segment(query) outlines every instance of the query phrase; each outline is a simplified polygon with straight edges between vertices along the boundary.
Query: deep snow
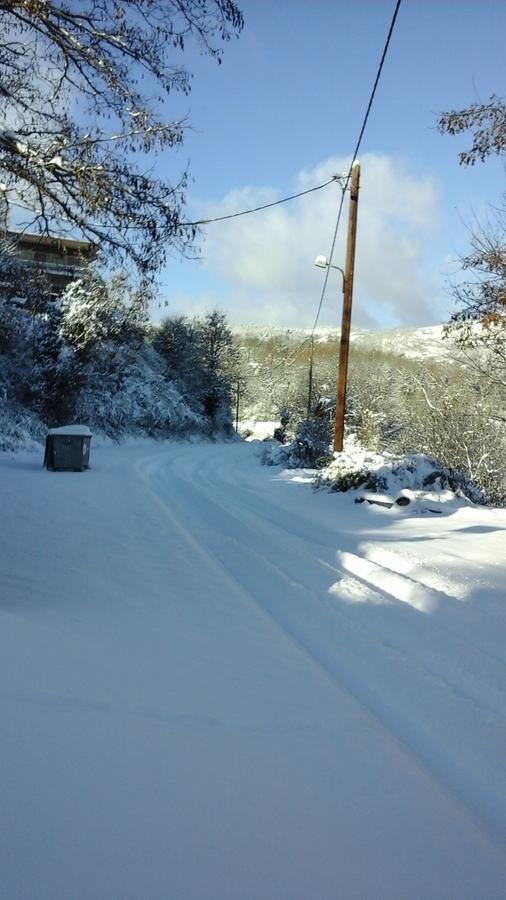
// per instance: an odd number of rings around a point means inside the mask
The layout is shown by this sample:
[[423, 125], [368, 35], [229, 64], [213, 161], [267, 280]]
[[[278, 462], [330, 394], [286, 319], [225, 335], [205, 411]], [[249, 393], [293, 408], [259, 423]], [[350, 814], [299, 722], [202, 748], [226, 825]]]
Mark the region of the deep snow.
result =
[[2, 899], [56, 900], [329, 900], [355, 898], [504, 898], [506, 894], [506, 600], [506, 512], [461, 506], [431, 519], [413, 511], [354, 505], [350, 496], [312, 492], [308, 474], [259, 466], [256, 444], [92, 447], [91, 469], [84, 473], [46, 473], [38, 456], [1, 454], [0, 662], [1, 798], [0, 870]]

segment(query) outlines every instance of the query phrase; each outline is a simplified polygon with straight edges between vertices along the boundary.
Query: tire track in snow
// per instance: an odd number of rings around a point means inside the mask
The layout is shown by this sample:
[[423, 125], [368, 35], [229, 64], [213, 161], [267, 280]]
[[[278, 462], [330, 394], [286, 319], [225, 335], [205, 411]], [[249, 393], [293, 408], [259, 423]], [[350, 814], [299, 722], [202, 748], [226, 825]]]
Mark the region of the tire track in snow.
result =
[[[469, 704], [475, 702], [461, 687], [449, 698], [449, 685], [442, 672], [429, 668], [404, 648], [397, 646], [388, 632], [378, 633], [378, 619], [373, 627], [332, 602], [309, 584], [295, 578], [271, 556], [276, 543], [263, 537], [261, 553], [254, 548], [262, 521], [259, 515], [251, 515], [237, 502], [234, 513], [209, 478], [205, 485], [200, 466], [196, 472], [191, 460], [183, 460], [185, 476], [171, 481], [171, 470], [180, 462], [177, 456], [170, 459], [171, 469], [167, 470], [166, 461], [155, 456], [136, 467], [154, 501], [207, 565], [218, 567], [236, 596], [274, 624], [299, 651], [333, 681], [336, 688], [352, 697], [396, 744], [400, 745], [448, 793], [500, 841], [506, 836], [506, 812], [500, 800], [501, 788], [497, 783], [489, 784], [482, 776], [485, 765], [480, 753], [487, 747], [486, 736], [481, 738], [468, 759], [455, 757], [455, 740], [445, 731], [448, 700], [459, 703], [458, 716], [453, 709], [453, 724], [478, 724], [486, 731], [492, 729], [491, 722], [476, 723], [475, 710], [469, 716]], [[285, 531], [284, 541], [277, 552], [297, 560], [299, 570], [302, 557], [310, 567], [317, 563], [321, 572], [323, 561], [298, 547], [296, 553], [290, 548], [294, 535]], [[425, 728], [418, 718], [424, 706], [418, 703], [417, 690], [428, 684], [431, 704], [436, 698], [441, 707], [439, 720], [435, 721], [433, 711], [425, 704], [430, 723]], [[362, 655], [375, 672], [379, 689], [364, 676], [364, 666], [356, 657], [358, 636]], [[390, 595], [389, 604], [397, 612], [402, 605], [411, 617], [422, 615]], [[165, 500], [153, 486], [155, 476], [160, 484], [170, 487], [170, 496]], [[291, 589], [289, 615], [286, 599], [276, 603], [276, 596], [283, 596], [283, 585]], [[384, 693], [390, 682], [394, 697], [401, 695], [402, 703], [394, 703]], [[395, 684], [395, 677], [406, 679], [407, 685]], [[218, 520], [220, 532], [212, 534]], [[208, 473], [213, 464], [211, 459], [206, 466]], [[248, 522], [257, 521], [256, 531]], [[478, 758], [481, 768], [472, 765]], [[347, 572], [334, 569], [341, 576]], [[341, 636], [336, 630], [336, 618]]]
[[[417, 611], [431, 608], [440, 597], [448, 598], [447, 594], [427, 587], [397, 572], [393, 572], [373, 561], [351, 553], [338, 551], [339, 567], [307, 552], [307, 546], [299, 543], [297, 558], [304, 557], [309, 564], [317, 564], [342, 580], [349, 576], [350, 567], [356, 583], [375, 591], [377, 596], [398, 607], [398, 612], [407, 622], [410, 654], [417, 658], [425, 669], [453, 689], [458, 696], [467, 696], [475, 704], [493, 712], [506, 713], [506, 664], [495, 655], [485, 651], [453, 628], [428, 616], [420, 617]], [[244, 506], [233, 505], [223, 493], [216, 499], [216, 492], [209, 490], [201, 479], [198, 488], [200, 493], [231, 515], [242, 528], [246, 520], [257, 529], [264, 523], [259, 515], [250, 514]], [[250, 542], [249, 551], [265, 564], [269, 564], [292, 587], [312, 590], [313, 579], [308, 582], [299, 581], [278, 561], [274, 562], [268, 555], [269, 546], [265, 544], [262, 554], [257, 552]], [[470, 650], [476, 658], [477, 675], [469, 676], [469, 662]], [[391, 624], [386, 632], [381, 629], [381, 619], [370, 632], [377, 632], [378, 626], [391, 645], [392, 639]], [[452, 671], [448, 672], [448, 638], [453, 651]], [[412, 644], [413, 618], [416, 622], [418, 644], [414, 648]], [[426, 640], [425, 657], [419, 646], [421, 635]], [[276, 531], [286, 539], [288, 533], [276, 525]], [[297, 541], [297, 537], [289, 530], [290, 543]], [[464, 668], [454, 663], [461, 659], [467, 661]], [[407, 650], [397, 643], [396, 648], [405, 655]], [[463, 692], [463, 683], [469, 685], [469, 693]], [[402, 640], [402, 635], [397, 628], [397, 641]], [[444, 666], [438, 669], [434, 663], [438, 661]], [[498, 683], [504, 686], [502, 691], [497, 690]], [[439, 631], [444, 631], [444, 639], [440, 636]]]
[[[379, 576], [370, 578], [370, 584], [378, 589], [393, 602], [402, 602], [415, 608], [426, 608], [435, 605], [438, 611], [437, 622], [437, 629], [464, 643], [467, 656], [470, 647], [479, 659], [480, 669], [489, 667], [491, 659], [497, 666], [493, 673], [493, 677], [488, 687], [493, 690], [500, 669], [506, 677], [506, 659], [493, 652], [481, 643], [476, 642], [475, 635], [471, 638], [468, 631], [457, 626], [454, 621], [449, 622], [446, 610], [440, 607], [449, 603], [459, 603], [459, 616], [467, 614], [466, 604], [462, 605], [462, 595], [455, 595], [434, 584], [425, 584], [422, 579], [414, 578], [405, 572], [390, 568], [376, 558], [375, 553], [384, 556], [383, 548], [374, 548], [364, 555], [355, 555], [357, 560], [361, 560], [362, 571], [359, 576], [364, 579], [364, 569], [368, 568]], [[343, 565], [334, 565], [314, 554], [307, 554], [307, 545], [300, 533], [301, 528], [294, 528], [294, 523], [286, 520], [282, 526], [269, 519], [277, 533], [284, 536], [289, 532], [294, 542], [298, 542], [301, 551], [314, 561], [318, 560], [323, 567], [331, 569], [340, 577], [344, 577]], [[342, 539], [343, 534], [339, 532], [324, 545], [321, 541], [316, 542], [335, 553], [337, 537]], [[256, 514], [251, 516], [246, 509], [245, 514], [252, 522]], [[256, 515], [256, 522], [263, 522], [263, 516]], [[228, 505], [228, 509], [233, 513], [238, 511]], [[311, 543], [315, 544], [314, 535], [311, 534]], [[505, 689], [501, 696], [506, 697], [506, 682]], [[225, 505], [226, 497], [219, 500]], [[400, 565], [405, 560], [399, 556]], [[390, 560], [396, 554], [389, 553]], [[426, 576], [431, 580], [430, 573]], [[364, 549], [368, 550], [368, 544]]]
[[[346, 540], [347, 532], [342, 530], [326, 532], [320, 528], [320, 521], [308, 520], [308, 528], [301, 528], [298, 519], [291, 519], [285, 514], [280, 521], [279, 506], [271, 502], [272, 490], [258, 492], [262, 486], [257, 477], [253, 488], [248, 485], [249, 470], [243, 466], [239, 468], [241, 493], [246, 493], [252, 501], [249, 511], [247, 506], [240, 507], [241, 513], [264, 524], [268, 523], [277, 534], [286, 539], [288, 532], [294, 541], [301, 541], [306, 549], [308, 542], [329, 552], [335, 551], [336, 539]], [[419, 559], [405, 558], [402, 553], [393, 553], [374, 546], [374, 541], [368, 540], [360, 549], [367, 549], [366, 557], [387, 570], [384, 560], [385, 554], [390, 561], [397, 561], [403, 568], [396, 568], [392, 563], [390, 570], [409, 579], [414, 583], [427, 590], [442, 603], [460, 603], [459, 616], [466, 620], [467, 607], [461, 603], [467, 591], [465, 583], [458, 587], [446, 577], [435, 577], [431, 570], [427, 571]], [[210, 473], [210, 484], [216, 485], [215, 491], [207, 493], [209, 497], [216, 499], [218, 482], [231, 488], [231, 495], [237, 491], [237, 483], [232, 476], [235, 471], [234, 465], [221, 469], [216, 464], [223, 460], [219, 453], [204, 462], [199, 470], [203, 473]], [[487, 634], [483, 643], [476, 643], [476, 633], [471, 645], [483, 653], [492, 657], [506, 666], [506, 655], [491, 652], [487, 644]], [[470, 636], [445, 616], [445, 627], [469, 642]], [[406, 574], [405, 567], [406, 562], [415, 563], [419, 570], [416, 579]], [[179, 476], [192, 475], [192, 469], [184, 465], [182, 474], [177, 460], [175, 467]], [[424, 539], [442, 539], [441, 533], [424, 531]], [[227, 502], [227, 493], [219, 495], [219, 502], [224, 506]], [[447, 552], [447, 557], [453, 557], [459, 561], [466, 558]], [[260, 512], [251, 514], [251, 510], [259, 505], [259, 499], [261, 506]], [[228, 511], [236, 511], [237, 503], [234, 507], [228, 503]], [[201, 489], [205, 490], [205, 480], [201, 478]], [[472, 619], [471, 627], [476, 630], [476, 620]], [[441, 608], [437, 619], [441, 625]], [[378, 551], [382, 559], [376, 559]], [[188, 484], [194, 480], [190, 476]]]
[[[476, 659], [476, 669], [479, 674], [478, 681], [482, 686], [481, 697], [484, 706], [489, 706], [489, 699], [484, 694], [494, 695], [494, 703], [490, 709], [506, 712], [506, 661], [469, 639], [469, 635], [443, 621], [440, 612], [436, 621], [428, 616], [421, 620], [417, 613], [439, 605], [439, 601], [457, 601], [454, 597], [443, 591], [427, 586], [403, 573], [396, 572], [366, 557], [340, 550], [336, 554], [341, 565], [334, 565], [307, 550], [307, 533], [305, 539], [300, 537], [301, 528], [294, 529], [292, 520], [284, 529], [277, 523], [272, 523], [274, 531], [286, 541], [288, 536], [290, 544], [298, 543], [298, 556], [331, 572], [340, 579], [344, 579], [351, 571], [357, 582], [375, 590], [390, 603], [398, 606], [407, 620], [410, 640], [412, 636], [412, 618], [416, 619], [418, 634], [421, 629], [428, 638], [431, 656], [436, 656], [434, 645], [442, 644], [440, 651], [441, 660], [446, 659], [448, 648], [447, 640], [451, 641], [455, 659], [466, 659], [466, 668], [456, 668], [453, 685], [458, 693], [462, 693], [462, 681], [469, 681], [469, 662], [470, 650]], [[263, 516], [251, 511], [243, 504], [231, 503], [229, 495], [208, 489], [213, 482], [200, 479], [198, 485], [199, 492], [236, 519], [241, 526], [246, 522], [257, 531], [266, 524]], [[294, 586], [308, 587], [307, 583], [299, 583], [290, 572], [278, 560], [274, 567]], [[480, 688], [472, 681], [470, 685], [470, 699], [480, 703]], [[328, 546], [335, 552], [336, 540], [335, 536]], [[202, 468], [212, 472], [212, 461]], [[441, 630], [447, 638], [442, 642], [439, 634]], [[497, 691], [497, 683], [503, 683], [503, 690]], [[227, 469], [229, 484], [234, 484]], [[260, 557], [266, 559], [265, 551]], [[486, 673], [489, 680], [483, 679]], [[441, 674], [432, 669], [436, 675]]]

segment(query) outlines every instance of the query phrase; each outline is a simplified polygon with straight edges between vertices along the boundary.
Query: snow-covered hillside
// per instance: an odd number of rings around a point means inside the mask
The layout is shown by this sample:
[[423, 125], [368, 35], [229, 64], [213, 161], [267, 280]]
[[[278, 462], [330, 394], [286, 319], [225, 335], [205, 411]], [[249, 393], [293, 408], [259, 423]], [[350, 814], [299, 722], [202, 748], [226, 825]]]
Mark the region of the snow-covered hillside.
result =
[[351, 497], [312, 491], [307, 473], [259, 466], [256, 444], [146, 444], [92, 450], [92, 468], [84, 473], [47, 473], [33, 454], [0, 455], [0, 551], [1, 893], [6, 900], [332, 900], [503, 899], [506, 880], [506, 698], [505, 512], [454, 504], [437, 516], [354, 504]]
[[[406, 357], [410, 359], [428, 359], [444, 361], [451, 361], [457, 352], [451, 339], [443, 338], [443, 325], [414, 328], [399, 328], [376, 330], [352, 328], [350, 339], [353, 346]], [[302, 329], [252, 325], [236, 325], [233, 330], [239, 344], [241, 339], [252, 339], [265, 342], [275, 337], [282, 338], [287, 347], [298, 345], [311, 335], [311, 330]], [[315, 333], [316, 342], [323, 343], [339, 340], [340, 332], [339, 328], [316, 328]]]

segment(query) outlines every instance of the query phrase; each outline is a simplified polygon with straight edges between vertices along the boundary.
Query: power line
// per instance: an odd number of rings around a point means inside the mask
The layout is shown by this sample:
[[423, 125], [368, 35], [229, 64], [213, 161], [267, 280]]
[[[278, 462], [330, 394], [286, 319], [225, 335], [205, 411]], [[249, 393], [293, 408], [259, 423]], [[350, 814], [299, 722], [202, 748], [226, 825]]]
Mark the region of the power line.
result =
[[[269, 203], [252, 208], [247, 209], [234, 213], [212, 218], [199, 220], [192, 222], [185, 221], [178, 223], [178, 227], [194, 227], [236, 218], [277, 206], [298, 198], [320, 190], [339, 179], [340, 176], [335, 175], [325, 182], [305, 190]], [[20, 208], [38, 215], [37, 211], [16, 201], [9, 200], [9, 204]], [[129, 230], [141, 230], [143, 226], [131, 224], [127, 226]], [[100, 223], [91, 223], [96, 227], [102, 227]]]
[[[374, 99], [376, 91], [381, 75], [383, 67], [389, 47], [394, 28], [401, 3], [401, 0], [397, 0], [395, 8], [387, 36], [374, 83], [362, 125], [352, 159], [352, 164], [358, 154], [367, 123]], [[351, 176], [351, 166], [348, 175], [348, 181]]]
[[311, 334], [312, 337], [317, 326], [326, 290], [328, 280], [343, 208], [345, 192], [350, 181], [353, 164], [357, 157], [365, 131], [380, 78], [390, 43], [399, 10], [401, 4], [401, 0], [396, 0], [396, 4], [373, 85], [356, 144], [351, 159], [350, 165], [342, 191], [332, 242], [329, 258], [329, 263], [326, 269], [325, 277], [314, 323]]
[[[351, 175], [353, 163], [357, 157], [370, 113], [388, 50], [400, 6], [402, 0], [397, 0], [379, 64], [373, 86], [349, 167], [342, 190], [336, 223], [334, 231], [329, 260], [325, 275], [324, 283], [314, 323], [310, 337], [301, 342], [287, 358], [277, 365], [269, 370], [269, 374], [284, 366], [288, 360], [297, 355], [307, 344], [311, 344], [311, 366], [313, 361], [314, 345], [314, 333], [316, 329], [324, 298], [341, 218], [345, 194]], [[323, 184], [310, 189], [274, 202], [232, 214], [186, 224], [195, 226], [238, 217], [272, 207], [320, 189], [340, 179], [337, 175]], [[262, 377], [264, 373], [253, 373], [245, 378]]]
[[326, 268], [324, 280], [316, 315], [311, 334], [312, 339], [317, 326], [325, 294], [331, 266], [331, 262], [333, 257], [335, 246], [343, 208], [345, 193], [351, 170], [351, 166], [347, 175], [345, 184], [342, 188], [341, 196], [331, 247], [329, 259], [329, 262]]
[[[332, 246], [330, 260], [331, 262], [344, 200], [344, 194], [351, 176], [351, 168], [359, 150], [370, 113], [392, 35], [401, 1], [397, 0], [396, 5], [387, 36], [364, 118], [352, 157], [352, 162], [346, 177], [345, 185], [342, 190], [342, 195], [338, 213], [338, 217]], [[182, 222], [181, 226], [194, 227], [232, 219], [277, 206], [321, 189], [338, 180], [337, 174], [325, 182], [314, 187], [272, 202], [243, 210], [235, 213], [189, 222]], [[316, 326], [321, 306], [321, 302], [313, 330]], [[325, 286], [328, 279], [328, 268], [325, 280]]]
[[[362, 141], [390, 43], [400, 6], [402, 0], [396, 0], [396, 4], [371, 92], [351, 160], [350, 166], [342, 186], [341, 197], [332, 242], [329, 259], [329, 264], [326, 269], [324, 282], [314, 323], [310, 336], [306, 339], [282, 362], [269, 370], [269, 374], [283, 366], [309, 343], [311, 347], [311, 356], [310, 365], [313, 365], [314, 345], [314, 336], [323, 303], [336, 242], [343, 209], [345, 195], [351, 176], [353, 163], [357, 157]], [[340, 180], [339, 176], [335, 176], [329, 181], [317, 187], [277, 202], [229, 216], [220, 217], [209, 221], [219, 221], [223, 219], [232, 218], [282, 203], [301, 195], [321, 188], [332, 182]], [[254, 373], [246, 378], [261, 377], [262, 373]], [[207, 224], [207, 222], [189, 223], [192, 224]]]
[[297, 198], [319, 190], [327, 186], [337, 180], [338, 176], [333, 176], [332, 178], [321, 184], [311, 188], [272, 202], [252, 208], [247, 209], [234, 213], [207, 219], [198, 220], [194, 222], [183, 222], [179, 224], [185, 227], [205, 225], [216, 222], [232, 219], [253, 213], [285, 203]]
[[[338, 180], [339, 176], [335, 175], [325, 182], [312, 188], [288, 196], [276, 201], [239, 211], [231, 214], [188, 222], [179, 222], [180, 227], [195, 227], [236, 218], [280, 205], [319, 190]], [[357, 155], [361, 143], [379, 81], [400, 6], [402, 0], [397, 0], [395, 9], [386, 40], [373, 87], [352, 158], [352, 164]], [[331, 262], [333, 253], [344, 200], [344, 193], [347, 187], [351, 174], [351, 165], [343, 189], [329, 261]], [[313, 332], [316, 327], [328, 278], [328, 269], [327, 269], [321, 298], [315, 323], [313, 327]], [[23, 207], [20, 203], [14, 204], [30, 211], [28, 207]], [[142, 228], [142, 226], [134, 226], [130, 225], [129, 228]]]

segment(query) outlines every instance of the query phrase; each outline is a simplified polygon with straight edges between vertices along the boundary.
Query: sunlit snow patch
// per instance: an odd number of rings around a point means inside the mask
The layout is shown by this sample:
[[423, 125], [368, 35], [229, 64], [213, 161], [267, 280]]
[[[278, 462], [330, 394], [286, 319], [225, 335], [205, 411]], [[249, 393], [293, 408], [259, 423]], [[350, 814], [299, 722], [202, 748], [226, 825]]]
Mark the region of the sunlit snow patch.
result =
[[[396, 600], [410, 605], [421, 612], [430, 612], [436, 607], [436, 598], [432, 592], [420, 584], [368, 559], [351, 553], [338, 550], [336, 556], [340, 568], [354, 576], [359, 582], [365, 585], [366, 597], [360, 597], [360, 602], [370, 602], [367, 592], [371, 589], [385, 598], [384, 602], [392, 602]], [[339, 593], [340, 581], [337, 585], [333, 585], [330, 590], [333, 593]], [[374, 598], [372, 602], [380, 602]], [[349, 598], [349, 586], [347, 592]], [[342, 599], [348, 599], [344, 595]]]

